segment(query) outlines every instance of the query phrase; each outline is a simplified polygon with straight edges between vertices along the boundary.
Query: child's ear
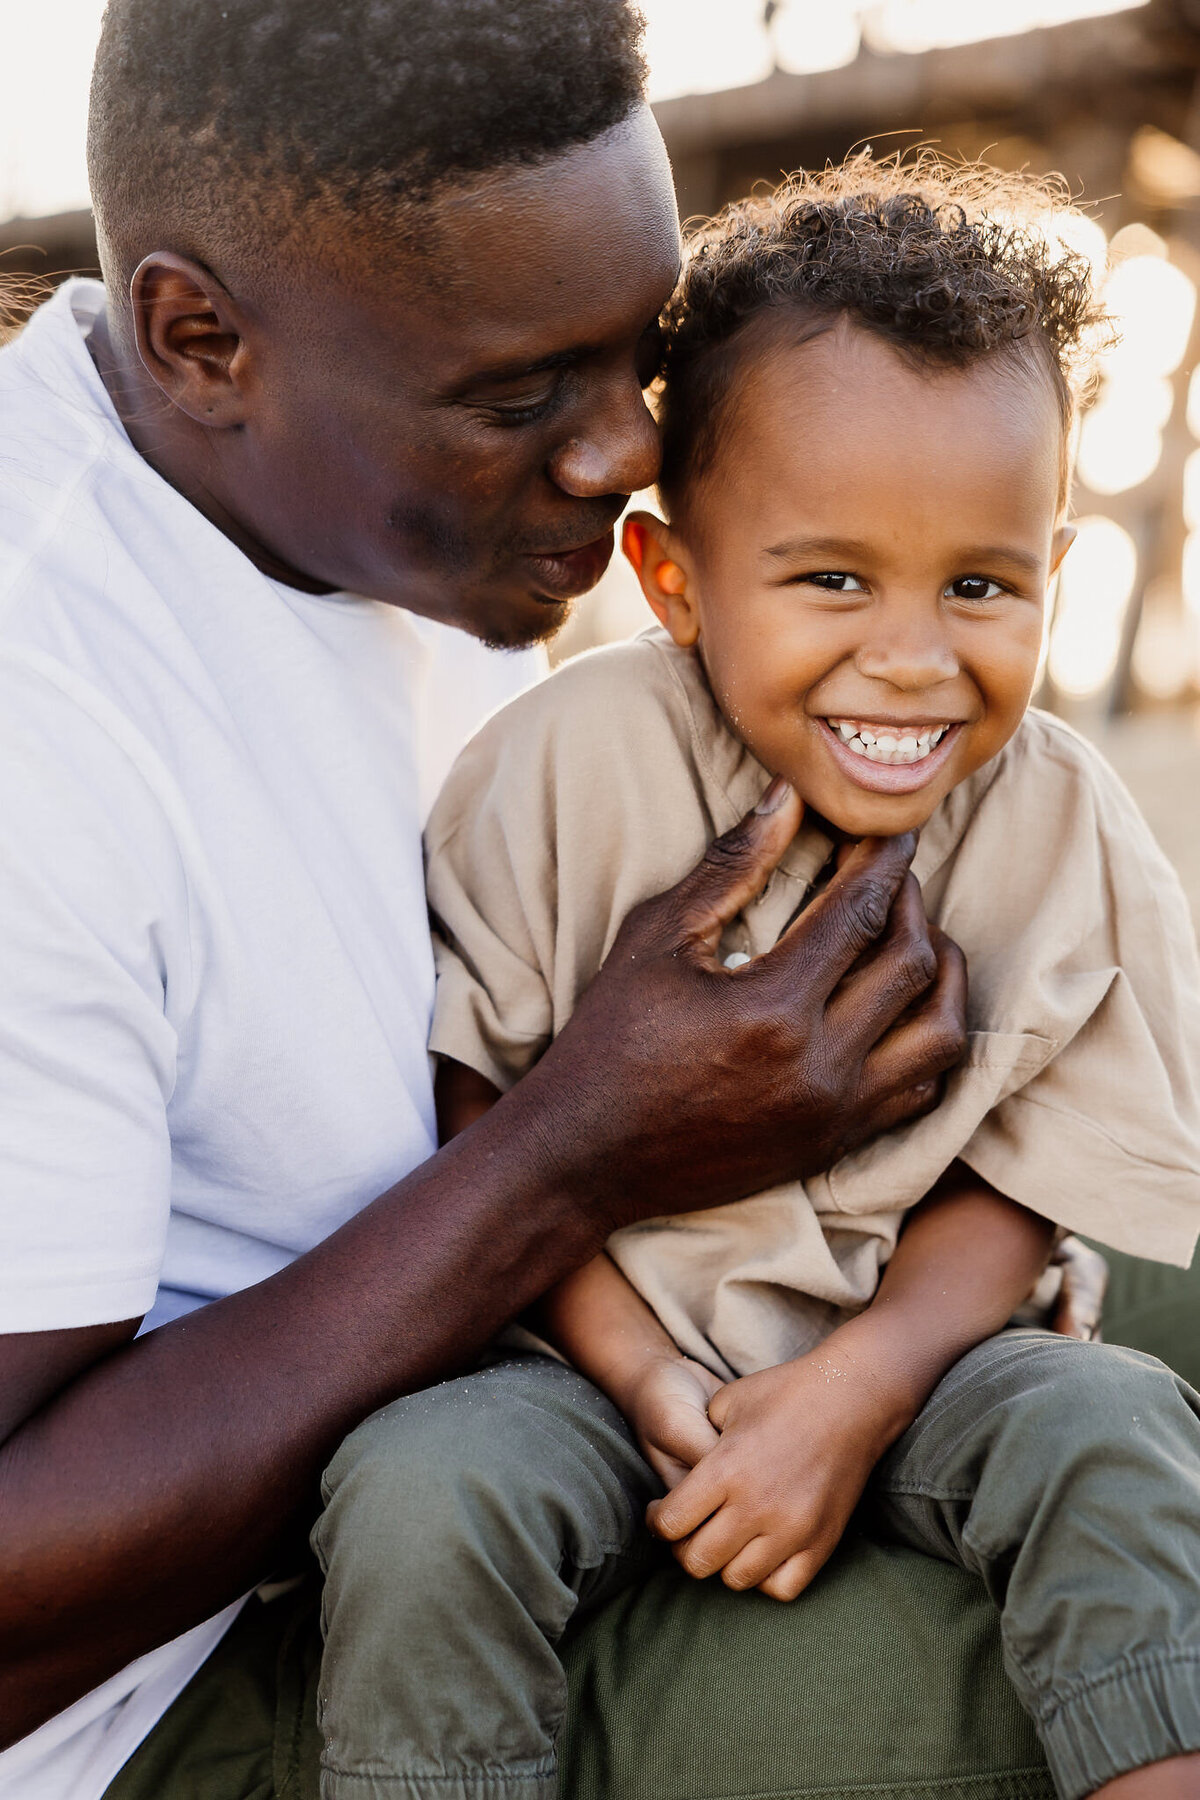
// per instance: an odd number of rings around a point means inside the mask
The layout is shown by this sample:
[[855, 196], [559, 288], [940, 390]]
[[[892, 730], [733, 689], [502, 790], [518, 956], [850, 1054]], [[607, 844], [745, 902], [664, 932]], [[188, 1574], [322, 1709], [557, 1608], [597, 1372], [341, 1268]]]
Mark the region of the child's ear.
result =
[[695, 644], [699, 636], [699, 620], [695, 605], [694, 584], [686, 551], [669, 527], [649, 513], [637, 512], [626, 517], [622, 538], [623, 550], [636, 573], [651, 608], [679, 646], [686, 648]]
[[1050, 575], [1056, 574], [1067, 552], [1077, 535], [1077, 528], [1074, 524], [1064, 521], [1057, 527], [1052, 541]]

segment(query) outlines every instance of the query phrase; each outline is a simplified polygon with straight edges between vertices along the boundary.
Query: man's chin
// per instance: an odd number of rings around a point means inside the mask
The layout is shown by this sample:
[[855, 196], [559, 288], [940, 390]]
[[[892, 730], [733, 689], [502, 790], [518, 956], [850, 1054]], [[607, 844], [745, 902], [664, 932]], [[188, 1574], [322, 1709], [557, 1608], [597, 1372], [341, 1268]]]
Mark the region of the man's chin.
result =
[[491, 619], [476, 631], [488, 648], [498, 650], [521, 650], [549, 642], [557, 635], [569, 618], [575, 603], [571, 600], [551, 601], [538, 598], [537, 613], [531, 616], [524, 608], [520, 616], [514, 613], [502, 619]]

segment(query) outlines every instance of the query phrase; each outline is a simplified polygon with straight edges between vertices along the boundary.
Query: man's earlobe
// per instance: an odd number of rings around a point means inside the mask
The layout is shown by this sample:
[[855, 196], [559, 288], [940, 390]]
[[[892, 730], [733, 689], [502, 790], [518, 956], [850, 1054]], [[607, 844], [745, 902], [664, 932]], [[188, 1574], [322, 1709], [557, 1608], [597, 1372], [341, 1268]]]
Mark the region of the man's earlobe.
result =
[[171, 252], [155, 252], [143, 259], [131, 279], [130, 296], [139, 356], [149, 375], [169, 401], [198, 423], [220, 430], [238, 426], [244, 422], [244, 396], [240, 378], [244, 347], [238, 308], [221, 282], [200, 264]]
[[691, 578], [681, 546], [677, 546], [670, 528], [651, 514], [641, 512], [628, 515], [623, 529], [622, 544], [626, 556], [637, 574], [645, 596], [654, 613], [680, 647], [691, 647], [699, 638], [699, 625]]

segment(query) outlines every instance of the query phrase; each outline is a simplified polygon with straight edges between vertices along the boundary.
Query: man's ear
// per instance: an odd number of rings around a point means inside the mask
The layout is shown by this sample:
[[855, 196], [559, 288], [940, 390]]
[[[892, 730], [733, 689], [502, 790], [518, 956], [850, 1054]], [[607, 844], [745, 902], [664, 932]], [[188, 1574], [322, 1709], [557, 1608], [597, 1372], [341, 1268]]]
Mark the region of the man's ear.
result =
[[242, 384], [246, 354], [240, 310], [221, 282], [198, 262], [170, 252], [154, 252], [144, 258], [132, 276], [130, 294], [139, 356], [151, 378], [172, 403], [199, 424], [226, 430], [244, 423], [245, 399]]
[[667, 525], [650, 513], [636, 512], [627, 516], [623, 529], [622, 546], [625, 554], [637, 574], [644, 593], [653, 611], [678, 645], [685, 648], [695, 645], [699, 636], [699, 617], [696, 609], [694, 583], [686, 550]]
[[1077, 535], [1077, 527], [1072, 523], [1063, 520], [1056, 529], [1052, 541], [1050, 574], [1054, 575], [1058, 570], [1067, 552]]

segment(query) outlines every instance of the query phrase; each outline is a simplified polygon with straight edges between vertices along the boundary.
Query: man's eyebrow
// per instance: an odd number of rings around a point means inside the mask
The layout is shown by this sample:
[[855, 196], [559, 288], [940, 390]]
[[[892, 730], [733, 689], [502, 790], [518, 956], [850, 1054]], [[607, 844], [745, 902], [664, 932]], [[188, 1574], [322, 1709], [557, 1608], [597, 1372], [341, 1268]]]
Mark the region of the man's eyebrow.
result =
[[572, 365], [589, 355], [589, 346], [576, 346], [571, 348], [551, 353], [535, 360], [515, 359], [510, 362], [472, 370], [459, 385], [465, 388], [501, 382]]

